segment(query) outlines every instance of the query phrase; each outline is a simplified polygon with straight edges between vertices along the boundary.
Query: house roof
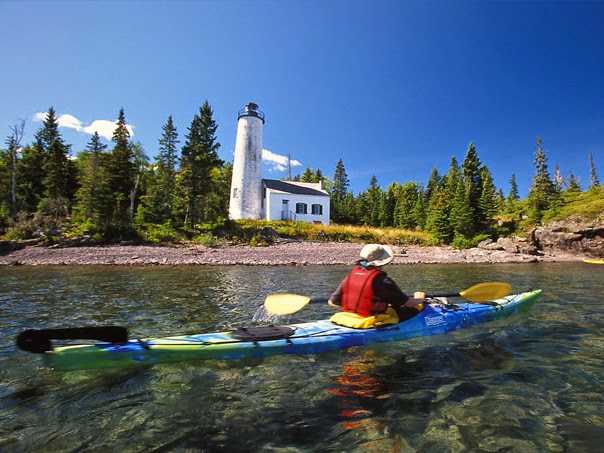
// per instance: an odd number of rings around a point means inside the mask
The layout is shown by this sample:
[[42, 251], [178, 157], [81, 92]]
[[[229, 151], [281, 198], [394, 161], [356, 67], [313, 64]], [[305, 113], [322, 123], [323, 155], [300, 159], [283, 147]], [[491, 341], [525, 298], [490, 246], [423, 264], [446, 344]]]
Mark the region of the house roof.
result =
[[324, 189], [319, 189], [322, 185], [319, 183], [305, 183], [297, 182], [266, 179], [262, 179], [264, 184], [269, 190], [301, 195], [309, 195], [329, 197], [329, 195]]

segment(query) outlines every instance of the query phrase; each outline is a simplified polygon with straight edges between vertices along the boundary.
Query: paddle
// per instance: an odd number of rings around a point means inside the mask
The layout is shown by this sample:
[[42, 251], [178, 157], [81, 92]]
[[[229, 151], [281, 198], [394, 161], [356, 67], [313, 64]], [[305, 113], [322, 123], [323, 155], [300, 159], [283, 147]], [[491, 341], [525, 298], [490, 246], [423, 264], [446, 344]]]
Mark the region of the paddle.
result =
[[63, 328], [59, 329], [29, 329], [22, 332], [18, 335], [16, 341], [19, 348], [25, 351], [35, 353], [42, 353], [54, 350], [50, 340], [56, 339], [59, 340], [73, 340], [84, 339], [97, 340], [110, 343], [124, 343], [128, 342], [128, 332], [125, 327], [115, 326], [100, 326], [96, 327]]
[[[461, 297], [470, 302], [483, 303], [492, 300], [507, 296], [511, 293], [511, 287], [508, 283], [496, 282], [486, 282], [478, 284], [458, 293], [430, 294], [426, 294], [426, 298], [449, 297]], [[321, 302], [325, 303], [327, 299], [315, 298], [312, 299], [306, 296], [291, 294], [271, 294], [265, 299], [264, 306], [269, 313], [283, 315], [295, 313], [303, 308], [309, 303]]]

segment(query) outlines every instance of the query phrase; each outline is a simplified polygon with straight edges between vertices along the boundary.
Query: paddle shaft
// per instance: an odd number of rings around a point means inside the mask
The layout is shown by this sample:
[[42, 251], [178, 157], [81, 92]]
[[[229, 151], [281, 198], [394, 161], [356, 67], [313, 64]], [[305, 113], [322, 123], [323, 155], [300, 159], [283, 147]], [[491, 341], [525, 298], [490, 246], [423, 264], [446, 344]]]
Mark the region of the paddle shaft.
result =
[[60, 329], [28, 329], [19, 334], [16, 341], [19, 348], [25, 351], [36, 353], [43, 353], [53, 350], [51, 340], [72, 340], [85, 339], [96, 340], [111, 343], [126, 343], [128, 340], [128, 332], [125, 327], [115, 326], [96, 326], [94, 327], [62, 328]]

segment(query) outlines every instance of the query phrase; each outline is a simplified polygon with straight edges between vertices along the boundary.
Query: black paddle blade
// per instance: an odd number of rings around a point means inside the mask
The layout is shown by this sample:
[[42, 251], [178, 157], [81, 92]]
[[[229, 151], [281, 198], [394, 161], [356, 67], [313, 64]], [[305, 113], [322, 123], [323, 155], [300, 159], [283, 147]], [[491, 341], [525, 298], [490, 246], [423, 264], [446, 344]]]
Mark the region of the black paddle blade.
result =
[[24, 331], [18, 335], [16, 341], [19, 348], [25, 351], [35, 353], [44, 353], [53, 350], [51, 340], [55, 339], [60, 340], [73, 340], [84, 339], [97, 340], [112, 343], [126, 343], [128, 340], [128, 332], [125, 327], [117, 326], [102, 326], [100, 327], [86, 327], [74, 328], [52, 329], [29, 329]]

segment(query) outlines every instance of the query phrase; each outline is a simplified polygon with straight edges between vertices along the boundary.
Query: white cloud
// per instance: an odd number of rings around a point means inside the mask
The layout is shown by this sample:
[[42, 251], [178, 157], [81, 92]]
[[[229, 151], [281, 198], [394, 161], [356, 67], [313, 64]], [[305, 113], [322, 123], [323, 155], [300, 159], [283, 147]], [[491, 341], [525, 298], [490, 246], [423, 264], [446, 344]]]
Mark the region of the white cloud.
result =
[[263, 162], [269, 164], [269, 171], [280, 171], [282, 172], [288, 170], [288, 161], [289, 159], [289, 164], [292, 168], [296, 166], [300, 166], [303, 164], [296, 159], [291, 159], [287, 156], [278, 155], [268, 150], [264, 149], [262, 151], [262, 158]]
[[[94, 120], [90, 125], [86, 126], [78, 119], [72, 115], [68, 114], [63, 114], [57, 117], [58, 126], [73, 129], [80, 132], [92, 135], [96, 132], [102, 137], [103, 137], [110, 141], [117, 126], [117, 122], [108, 120]], [[47, 113], [39, 112], [33, 115], [34, 121], [43, 121], [47, 118]], [[126, 127], [131, 137], [134, 137], [134, 126], [128, 125], [127, 123]]]

